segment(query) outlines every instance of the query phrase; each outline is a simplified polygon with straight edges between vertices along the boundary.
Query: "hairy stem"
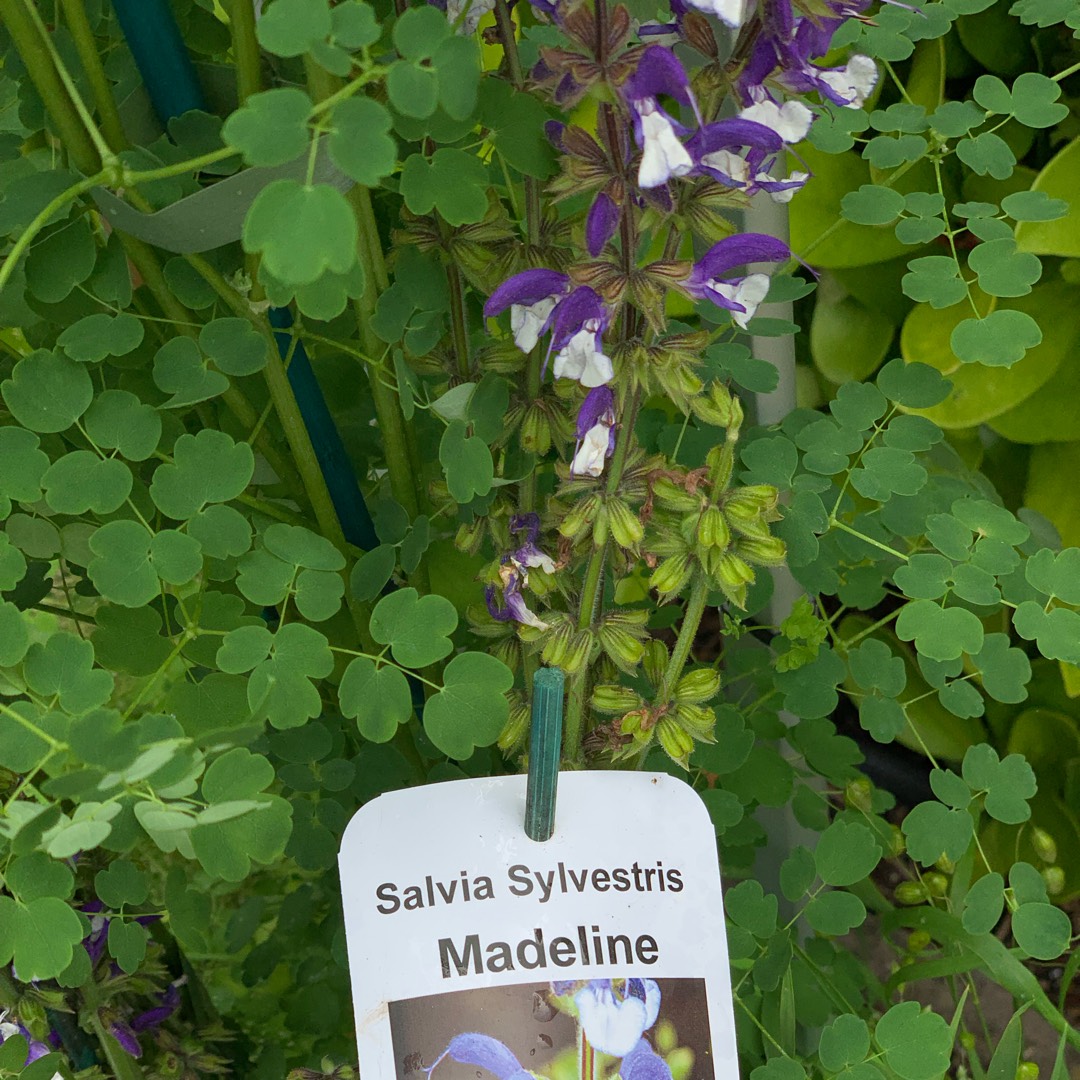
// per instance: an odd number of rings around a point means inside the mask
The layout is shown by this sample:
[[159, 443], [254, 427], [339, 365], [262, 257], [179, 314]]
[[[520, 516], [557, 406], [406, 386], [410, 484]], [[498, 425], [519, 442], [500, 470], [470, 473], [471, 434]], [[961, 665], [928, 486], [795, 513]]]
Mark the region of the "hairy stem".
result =
[[674, 648], [663, 678], [662, 696], [666, 701], [681, 676], [687, 662], [705, 611], [710, 590], [708, 575], [700, 567], [695, 574], [686, 608]]

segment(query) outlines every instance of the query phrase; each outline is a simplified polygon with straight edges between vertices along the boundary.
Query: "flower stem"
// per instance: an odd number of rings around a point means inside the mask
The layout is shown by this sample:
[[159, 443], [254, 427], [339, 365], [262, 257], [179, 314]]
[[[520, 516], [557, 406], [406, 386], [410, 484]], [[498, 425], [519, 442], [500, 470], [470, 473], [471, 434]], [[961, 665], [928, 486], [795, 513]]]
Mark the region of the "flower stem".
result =
[[64, 15], [73, 38], [80, 61], [87, 76], [100, 119], [102, 133], [114, 153], [124, 149], [128, 144], [110, 82], [104, 71], [98, 44], [93, 35], [86, 12], [83, 0], [61, 0]]
[[256, 33], [255, 9], [253, 4], [238, 3], [232, 5], [229, 15], [231, 36], [236, 68], [238, 102], [242, 106], [250, 95], [259, 91], [262, 87], [261, 68], [261, 59]]
[[662, 696], [665, 700], [669, 697], [673, 688], [678, 681], [687, 662], [705, 611], [710, 590], [708, 575], [700, 567], [696, 572], [674, 649], [663, 677]]
[[447, 265], [447, 274], [449, 290], [454, 351], [459, 375], [463, 381], [467, 381], [471, 373], [471, 363], [469, 351], [468, 333], [465, 308], [464, 285], [460, 271], [455, 263], [451, 261]]

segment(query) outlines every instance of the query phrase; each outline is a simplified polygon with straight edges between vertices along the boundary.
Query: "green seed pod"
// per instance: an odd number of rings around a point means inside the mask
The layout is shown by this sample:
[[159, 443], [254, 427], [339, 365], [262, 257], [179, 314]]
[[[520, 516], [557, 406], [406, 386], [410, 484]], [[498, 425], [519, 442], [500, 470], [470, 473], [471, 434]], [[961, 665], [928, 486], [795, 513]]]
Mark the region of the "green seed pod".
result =
[[592, 634], [587, 630], [583, 630], [576, 633], [572, 638], [561, 665], [568, 674], [573, 674], [582, 670], [588, 662], [593, 644]]
[[700, 495], [693, 495], [667, 477], [660, 477], [653, 482], [652, 491], [655, 499], [663, 507], [684, 512], [699, 510], [703, 501]]
[[927, 931], [923, 930], [912, 931], [907, 940], [907, 949], [910, 953], [917, 954], [922, 952], [930, 946], [932, 940], [931, 936]]
[[640, 707], [642, 703], [641, 696], [636, 692], [624, 686], [613, 684], [602, 684], [594, 687], [590, 701], [593, 708], [600, 712], [615, 715]]
[[744, 537], [736, 542], [735, 551], [748, 562], [758, 565], [771, 566], [778, 566], [783, 564], [786, 557], [786, 546], [783, 541], [775, 537]]
[[714, 492], [719, 492], [725, 490], [730, 481], [734, 465], [734, 445], [730, 442], [725, 442], [714, 447], [707, 453], [706, 462]]
[[1015, 1080], [1038, 1080], [1040, 1073], [1040, 1067], [1036, 1062], [1030, 1061], [1022, 1061], [1018, 1067], [1015, 1076]]
[[1041, 873], [1046, 886], [1049, 896], [1058, 896], [1064, 891], [1065, 885], [1065, 875], [1062, 867], [1055, 865], [1044, 867]]
[[542, 649], [541, 656], [546, 665], [564, 667], [568, 652], [570, 648], [575, 631], [572, 623], [568, 621], [563, 621], [549, 635]]
[[720, 381], [714, 381], [710, 386], [707, 394], [699, 394], [690, 401], [691, 409], [695, 415], [706, 423], [718, 427], [728, 428], [733, 418], [732, 396], [726, 387]]
[[631, 670], [639, 664], [644, 655], [645, 649], [643, 642], [621, 627], [605, 622], [598, 631], [598, 636], [602, 649], [614, 663], [624, 670]]
[[930, 895], [937, 898], [944, 897], [948, 891], [949, 883], [949, 878], [945, 875], [941, 873], [932, 871], [924, 874], [923, 879], [925, 885]]
[[694, 739], [685, 731], [670, 717], [662, 717], [656, 727], [656, 734], [661, 746], [671, 759], [684, 767], [688, 767], [688, 758], [694, 747]]
[[901, 829], [895, 825], [889, 825], [890, 839], [890, 844], [886, 853], [887, 856], [896, 858], [904, 854], [906, 850], [906, 840]]
[[725, 551], [731, 541], [731, 533], [724, 515], [716, 505], [709, 505], [702, 514], [698, 532], [701, 543], [707, 547]]
[[639, 517], [633, 513], [624, 501], [619, 498], [610, 498], [605, 503], [612, 536], [618, 545], [629, 550], [635, 550], [644, 536], [644, 528]]
[[674, 716], [679, 725], [691, 736], [706, 741], [713, 741], [712, 734], [715, 728], [716, 719], [714, 711], [706, 706], [695, 704], [679, 704], [676, 708]]
[[667, 646], [661, 641], [657, 639], [650, 639], [646, 644], [643, 666], [646, 674], [652, 684], [658, 686], [661, 682], [670, 657]]
[[572, 540], [576, 540], [583, 536], [593, 520], [600, 506], [600, 501], [597, 495], [593, 494], [578, 501], [568, 512], [558, 527], [559, 534]]
[[491, 653], [513, 671], [517, 671], [520, 665], [522, 656], [520, 643], [516, 636], [508, 635], [495, 642], [491, 647]]
[[530, 721], [530, 712], [528, 706], [522, 702], [511, 708], [507, 722], [497, 740], [497, 746], [505, 754], [511, 754], [523, 744], [528, 733]]
[[458, 550], [468, 554], [475, 554], [479, 549], [484, 537], [486, 522], [485, 517], [477, 516], [472, 522], [460, 525], [455, 536], [454, 544]]
[[520, 436], [522, 448], [528, 452], [543, 456], [551, 449], [552, 437], [550, 420], [547, 411], [539, 404], [534, 402], [526, 409], [521, 423]]
[[678, 593], [688, 582], [691, 576], [692, 570], [689, 558], [686, 554], [680, 554], [663, 559], [653, 572], [650, 578], [650, 587], [654, 589], [664, 598]]
[[924, 903], [929, 896], [929, 892], [923, 883], [914, 881], [905, 881], [897, 885], [894, 891], [895, 900], [900, 904], [910, 906]]
[[952, 874], [955, 870], [955, 862], [943, 853], [936, 861], [934, 865], [936, 869], [945, 874]]
[[607, 507], [604, 503], [599, 503], [593, 520], [592, 539], [594, 548], [599, 549], [604, 547], [608, 540], [610, 519]]
[[648, 710], [645, 706], [628, 712], [621, 718], [619, 728], [621, 734], [628, 735], [637, 735], [640, 731], [643, 724], [648, 714]]
[[1044, 862], [1050, 864], [1056, 863], [1058, 851], [1054, 838], [1045, 830], [1039, 827], [1035, 827], [1032, 832], [1031, 841], [1037, 855]]
[[675, 700], [680, 704], [698, 704], [710, 701], [718, 694], [721, 686], [721, 676], [716, 668], [702, 667], [686, 673], [681, 677], [674, 689]]
[[870, 812], [872, 805], [872, 793], [873, 789], [871, 781], [864, 776], [848, 782], [844, 789], [845, 805], [850, 808], [866, 813]]

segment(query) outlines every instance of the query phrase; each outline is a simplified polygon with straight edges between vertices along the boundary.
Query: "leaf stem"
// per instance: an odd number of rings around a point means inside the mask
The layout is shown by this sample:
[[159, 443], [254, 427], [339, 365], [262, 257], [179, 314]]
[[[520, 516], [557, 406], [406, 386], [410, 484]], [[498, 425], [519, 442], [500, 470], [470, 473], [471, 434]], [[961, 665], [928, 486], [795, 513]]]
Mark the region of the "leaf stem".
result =
[[102, 132], [112, 151], [117, 152], [127, 147], [128, 143], [110, 83], [101, 62], [101, 53], [90, 26], [83, 0], [61, 0], [64, 15], [73, 38], [79, 58], [90, 85], [100, 119]]

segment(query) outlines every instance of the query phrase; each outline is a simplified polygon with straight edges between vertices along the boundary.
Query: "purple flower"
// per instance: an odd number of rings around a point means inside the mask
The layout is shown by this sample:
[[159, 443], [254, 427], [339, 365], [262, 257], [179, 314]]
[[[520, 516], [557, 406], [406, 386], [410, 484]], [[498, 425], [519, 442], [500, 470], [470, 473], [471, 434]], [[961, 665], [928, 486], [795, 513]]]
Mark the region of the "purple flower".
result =
[[643, 1037], [637, 1044], [623, 1059], [619, 1070], [622, 1080], [671, 1080], [672, 1074], [666, 1062], [654, 1051]]
[[730, 310], [736, 324], [744, 330], [769, 290], [769, 278], [767, 274], [753, 273], [742, 276], [730, 276], [730, 271], [737, 267], [759, 262], [779, 262], [787, 260], [791, 256], [787, 245], [776, 239], [763, 234], [748, 233], [728, 237], [715, 244], [695, 265], [689, 277], [683, 284], [684, 290], [696, 299], [707, 299], [720, 307]]
[[490, 1036], [478, 1033], [462, 1033], [453, 1038], [431, 1067], [425, 1070], [428, 1077], [447, 1055], [461, 1064], [472, 1065], [486, 1070], [501, 1080], [533, 1080], [532, 1075], [523, 1068], [511, 1050], [498, 1040]]
[[585, 228], [586, 246], [591, 256], [598, 257], [619, 226], [621, 214], [620, 207], [606, 193], [602, 192], [597, 195], [587, 215]]
[[179, 1007], [181, 1003], [179, 988], [187, 980], [185, 975], [169, 985], [159, 997], [159, 1004], [134, 1017], [131, 1022], [130, 1027], [133, 1032], [140, 1032], [150, 1029], [159, 1025], [169, 1018]]
[[516, 346], [524, 352], [530, 352], [550, 323], [552, 312], [569, 287], [569, 278], [564, 274], [548, 269], [529, 269], [513, 276], [498, 287], [485, 304], [484, 313], [486, 317], [494, 317], [510, 307], [512, 330]]
[[525, 540], [508, 556], [518, 569], [527, 571], [528, 568], [539, 568], [548, 573], [554, 573], [556, 568], [554, 561], [536, 545], [536, 541], [539, 535], [540, 525], [539, 517], [534, 513], [512, 515], [509, 524], [513, 533], [526, 532]]
[[572, 476], [601, 476], [605, 462], [613, 453], [615, 444], [615, 428], [614, 395], [608, 387], [602, 386], [591, 390], [584, 400], [578, 414], [576, 428], [577, 445], [570, 470]]
[[644, 51], [636, 69], [623, 85], [623, 93], [632, 111], [635, 138], [643, 153], [637, 181], [643, 189], [660, 186], [673, 176], [684, 175], [693, 168], [693, 160], [677, 134], [686, 130], [659, 106], [658, 96], [662, 94], [691, 107], [701, 124], [699, 109], [690, 89], [689, 80], [679, 61], [671, 50], [659, 45], [651, 45]]
[[7, 1019], [9, 1013], [3, 1010], [0, 1014], [0, 1046], [15, 1035], [20, 1035], [26, 1040], [28, 1048], [27, 1056], [23, 1064], [27, 1066], [50, 1053], [50, 1048], [46, 1043], [33, 1039], [31, 1033], [21, 1022]]
[[785, 146], [783, 136], [772, 127], [741, 117], [719, 121], [703, 128], [687, 142], [697, 162], [697, 167], [727, 186], [752, 194], [759, 190], [765, 190], [777, 201], [789, 201], [795, 191], [805, 183], [809, 173], [797, 172], [786, 178], [778, 179], [771, 174]]
[[557, 350], [553, 371], [554, 377], [575, 379], [588, 388], [597, 387], [611, 380], [613, 376], [612, 362], [603, 352], [602, 335], [608, 324], [610, 316], [599, 295], [589, 286], [580, 286], [558, 303], [551, 317], [551, 350]]
[[142, 1048], [135, 1033], [127, 1023], [118, 1019], [112, 1021], [108, 1026], [108, 1031], [116, 1040], [124, 1051], [131, 1057], [140, 1058], [142, 1054]]
[[489, 612], [493, 619], [500, 622], [508, 622], [513, 621], [544, 630], [548, 628], [548, 624], [542, 620], [529, 609], [520, 590], [527, 584], [528, 578], [526, 572], [516, 567], [508, 557], [502, 563], [499, 574], [502, 585], [502, 606], [498, 603], [496, 586], [490, 585], [485, 588], [485, 601]]

